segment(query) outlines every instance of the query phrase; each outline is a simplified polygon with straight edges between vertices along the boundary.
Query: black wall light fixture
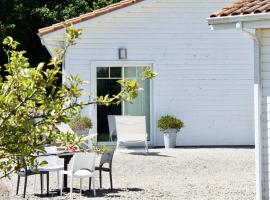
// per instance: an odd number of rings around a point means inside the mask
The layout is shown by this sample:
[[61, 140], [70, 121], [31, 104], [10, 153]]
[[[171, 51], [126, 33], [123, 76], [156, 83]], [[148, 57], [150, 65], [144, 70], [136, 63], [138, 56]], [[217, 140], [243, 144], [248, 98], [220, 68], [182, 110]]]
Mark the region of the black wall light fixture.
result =
[[118, 51], [119, 60], [126, 60], [127, 58], [127, 49], [125, 48], [119, 48]]

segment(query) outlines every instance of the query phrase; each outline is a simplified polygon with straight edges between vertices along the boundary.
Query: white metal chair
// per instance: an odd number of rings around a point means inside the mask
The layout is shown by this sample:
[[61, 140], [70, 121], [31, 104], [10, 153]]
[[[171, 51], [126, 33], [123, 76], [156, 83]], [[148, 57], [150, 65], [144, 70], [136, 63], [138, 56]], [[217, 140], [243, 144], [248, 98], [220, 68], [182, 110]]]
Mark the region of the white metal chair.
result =
[[[72, 200], [73, 183], [73, 179], [75, 178], [79, 178], [80, 180], [80, 194], [81, 196], [82, 188], [82, 179], [85, 178], [89, 178], [89, 182], [92, 181], [94, 196], [96, 196], [95, 185], [95, 163], [96, 153], [94, 152], [89, 153], [87, 152], [82, 152], [80, 153], [76, 153], [71, 160], [70, 166], [70, 170], [68, 171], [61, 171], [61, 190], [60, 194], [62, 197], [63, 183], [63, 179], [65, 174], [70, 177], [70, 197]], [[90, 186], [90, 182], [89, 183], [89, 190], [91, 189]]]
[[110, 140], [113, 141], [113, 135], [117, 136], [115, 135], [117, 135], [116, 128], [116, 124], [115, 119], [116, 115], [108, 115], [107, 118], [108, 118], [109, 132], [110, 136]]
[[146, 120], [145, 116], [115, 116], [116, 125], [117, 139], [117, 145], [118, 149], [122, 144], [126, 144], [125, 143], [129, 145], [135, 143], [144, 143], [146, 153], [148, 153], [147, 135], [146, 126]]
[[[57, 172], [57, 177], [58, 189], [59, 187], [59, 172], [64, 169], [64, 166], [60, 159], [55, 155], [51, 155], [47, 156], [41, 156], [36, 159], [40, 162], [45, 161], [48, 163], [44, 166], [40, 166], [36, 169], [41, 172], [48, 172], [48, 177], [50, 172]], [[47, 154], [56, 154], [57, 152], [57, 147], [55, 146], [51, 146], [49, 147], [45, 147], [45, 150]], [[47, 178], [47, 181], [49, 181], [49, 178]], [[36, 176], [35, 178], [35, 183], [36, 181]], [[48, 182], [47, 185], [49, 185]]]

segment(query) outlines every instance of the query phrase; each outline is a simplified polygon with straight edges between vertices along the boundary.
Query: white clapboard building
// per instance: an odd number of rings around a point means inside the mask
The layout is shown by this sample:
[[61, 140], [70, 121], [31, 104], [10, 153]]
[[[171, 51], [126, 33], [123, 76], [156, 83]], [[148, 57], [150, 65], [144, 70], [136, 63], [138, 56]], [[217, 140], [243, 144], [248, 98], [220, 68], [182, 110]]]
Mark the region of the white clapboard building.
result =
[[[149, 134], [149, 144], [155, 146], [163, 146], [163, 137], [157, 127], [157, 121], [162, 115], [171, 114], [185, 121], [185, 127], [177, 137], [177, 146], [231, 145], [254, 145], [254, 98], [253, 91], [254, 75], [253, 42], [244, 38], [234, 29], [215, 32], [209, 29], [206, 18], [214, 11], [228, 4], [232, 0], [222, 0], [218, 1], [210, 0], [125, 0], [99, 10], [68, 20], [74, 27], [83, 29], [83, 35], [76, 45], [70, 48], [66, 54], [63, 69], [64, 82], [66, 75], [77, 74], [89, 83], [83, 86], [86, 94], [92, 93], [98, 95], [117, 93], [120, 89], [116, 83], [118, 79], [125, 78], [140, 79], [140, 74], [145, 67], [149, 67], [159, 74], [157, 78], [144, 84], [144, 90], [140, 91], [139, 97], [131, 104], [123, 103], [118, 106], [105, 107], [99, 106], [90, 106], [83, 110], [83, 114], [91, 118], [94, 123], [93, 131], [99, 133], [99, 141], [107, 141], [108, 129], [107, 115], [145, 115], [147, 119], [147, 127]], [[61, 23], [40, 29], [38, 33], [42, 42], [53, 56], [54, 48], [61, 48], [65, 47], [64, 27]]]

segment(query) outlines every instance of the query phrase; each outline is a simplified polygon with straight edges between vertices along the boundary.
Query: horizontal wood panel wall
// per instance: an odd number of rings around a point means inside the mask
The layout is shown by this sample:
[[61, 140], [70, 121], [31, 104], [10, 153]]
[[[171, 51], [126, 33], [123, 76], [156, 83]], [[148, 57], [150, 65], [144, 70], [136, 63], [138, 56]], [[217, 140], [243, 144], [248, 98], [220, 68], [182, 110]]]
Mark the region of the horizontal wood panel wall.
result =
[[[161, 115], [170, 114], [177, 116], [185, 122], [186, 126], [178, 137], [177, 145], [254, 145], [253, 96], [253, 48], [252, 41], [244, 37], [235, 30], [223, 31], [210, 31], [206, 19], [210, 13], [231, 2], [231, 0], [223, 0], [219, 1], [211, 0], [157, 0], [150, 4], [144, 4], [140, 7], [137, 6], [127, 12], [121, 12], [118, 16], [108, 17], [94, 23], [85, 23], [84, 33], [78, 44], [68, 52], [66, 63], [66, 72], [79, 75], [90, 83], [91, 61], [118, 60], [118, 47], [127, 47], [128, 55], [128, 60], [136, 61], [153, 61], [154, 70], [159, 73], [154, 83], [154, 108], [153, 127], [156, 127], [156, 121]], [[163, 145], [162, 134], [155, 128], [155, 145]], [[90, 93], [90, 84], [84, 86], [85, 91]], [[270, 58], [264, 58], [266, 62]]]
[[262, 152], [263, 154], [262, 159], [263, 165], [263, 180], [262, 178], [263, 184], [263, 198], [264, 200], [268, 200], [269, 198], [269, 172], [270, 174], [269, 167], [269, 157], [270, 139], [269, 141], [270, 135], [270, 74], [269, 76], [270, 68], [270, 29], [262, 29], [261, 32], [260, 44], [261, 44], [261, 65], [262, 87], [262, 107], [261, 126], [261, 130], [263, 142], [262, 141], [263, 148]]

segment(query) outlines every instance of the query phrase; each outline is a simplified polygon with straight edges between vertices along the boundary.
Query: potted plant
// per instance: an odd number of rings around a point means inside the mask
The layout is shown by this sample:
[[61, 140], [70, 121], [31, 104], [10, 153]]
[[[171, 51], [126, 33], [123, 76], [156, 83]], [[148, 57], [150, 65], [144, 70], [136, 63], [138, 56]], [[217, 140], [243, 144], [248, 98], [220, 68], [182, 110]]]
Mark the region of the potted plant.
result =
[[184, 123], [179, 119], [175, 117], [170, 115], [165, 115], [167, 116], [162, 116], [158, 121], [158, 127], [160, 130], [160, 131], [164, 133], [164, 140], [165, 148], [174, 148], [176, 145], [176, 138], [177, 134], [180, 130], [180, 129], [184, 127]]
[[74, 117], [69, 123], [69, 125], [74, 132], [75, 132], [79, 135], [82, 135], [87, 136], [89, 133], [89, 131], [92, 127], [92, 123], [91, 119], [87, 117], [83, 117], [79, 115], [79, 116]]

